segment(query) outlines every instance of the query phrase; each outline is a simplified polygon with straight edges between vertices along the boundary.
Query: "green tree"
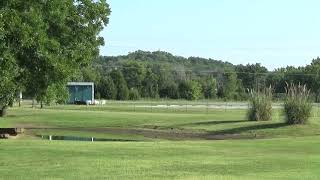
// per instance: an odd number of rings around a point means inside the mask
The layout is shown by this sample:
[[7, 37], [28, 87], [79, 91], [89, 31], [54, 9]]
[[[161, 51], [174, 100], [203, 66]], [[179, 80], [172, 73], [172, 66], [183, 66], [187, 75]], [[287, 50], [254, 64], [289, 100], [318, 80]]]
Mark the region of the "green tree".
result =
[[146, 76], [142, 83], [143, 87], [142, 88], [142, 95], [143, 97], [158, 98], [159, 96], [158, 80], [158, 76], [157, 75], [153, 73], [151, 69], [148, 69], [146, 75]]
[[109, 76], [104, 77], [106, 78], [102, 78], [102, 79], [98, 86], [98, 92], [100, 93], [101, 97], [101, 98], [108, 99], [116, 99], [117, 95], [117, 89], [111, 77]]
[[264, 89], [266, 85], [266, 83], [265, 85], [268, 69], [263, 66], [259, 63], [254, 64], [240, 65], [236, 66], [235, 70], [237, 73], [237, 78], [240, 79], [245, 89]]
[[179, 84], [179, 91], [180, 97], [189, 100], [197, 100], [201, 98], [202, 94], [202, 89], [200, 83], [196, 81], [184, 81]]
[[129, 61], [125, 63], [124, 63], [122, 67], [122, 71], [125, 79], [127, 83], [129, 89], [134, 88], [140, 89], [142, 85], [142, 82], [145, 77], [145, 67], [141, 64], [137, 62], [133, 61]]
[[234, 96], [235, 98], [238, 83], [237, 82], [237, 76], [235, 72], [229, 71], [227, 71], [222, 75], [221, 84], [219, 88], [219, 92], [218, 93], [220, 97], [227, 99], [234, 99]]
[[204, 97], [208, 99], [213, 99], [217, 97], [217, 84], [216, 79], [215, 79], [211, 77], [207, 78], [209, 79], [205, 79], [202, 83], [202, 86]]
[[[99, 46], [104, 44], [103, 38], [98, 36], [104, 27], [108, 22], [108, 17], [110, 13], [109, 7], [105, 0], [69, 0], [65, 1], [55, 0], [48, 1], [36, 0], [31, 1], [29, 0], [24, 1], [18, 0], [3, 0], [0, 2], [1, 12], [1, 24], [2, 35], [1, 45], [9, 54], [18, 73], [13, 75], [18, 85], [23, 86], [31, 91], [31, 95], [41, 101], [45, 100], [45, 97], [49, 87], [55, 84], [66, 83], [73, 74], [89, 64], [99, 53]], [[5, 56], [1, 51], [1, 59]]]
[[6, 110], [9, 105], [13, 103], [15, 97], [16, 89], [17, 86], [15, 82], [15, 78], [17, 73], [16, 65], [13, 59], [8, 51], [4, 52], [2, 48], [1, 52], [3, 53], [3, 57], [0, 57], [0, 107], [0, 117], [5, 116], [6, 114]]
[[129, 100], [139, 100], [141, 96], [140, 97], [139, 91], [135, 88], [131, 88], [129, 91]]
[[[62, 84], [58, 84], [50, 85], [47, 89], [47, 90], [46, 94], [44, 98], [42, 103], [44, 102], [47, 105], [51, 105], [53, 103], [61, 104], [65, 104], [69, 97], [69, 93], [67, 87], [66, 88], [65, 84], [61, 83]], [[40, 105], [43, 106], [43, 104]]]
[[315, 59], [313, 59], [311, 64], [306, 66], [304, 75], [305, 74], [311, 74], [307, 76], [306, 75], [304, 80], [299, 80], [305, 82], [299, 82], [302, 83], [308, 84], [312, 93], [315, 97], [315, 101], [318, 102], [320, 102], [320, 58], [318, 57]]
[[128, 100], [129, 96], [129, 90], [127, 86], [126, 82], [122, 73], [120, 70], [113, 70], [110, 74], [111, 77], [116, 87], [117, 91], [116, 99], [119, 100]]
[[174, 82], [169, 82], [166, 86], [161, 89], [160, 88], [159, 94], [161, 98], [180, 99], [179, 98], [179, 89], [178, 85]]

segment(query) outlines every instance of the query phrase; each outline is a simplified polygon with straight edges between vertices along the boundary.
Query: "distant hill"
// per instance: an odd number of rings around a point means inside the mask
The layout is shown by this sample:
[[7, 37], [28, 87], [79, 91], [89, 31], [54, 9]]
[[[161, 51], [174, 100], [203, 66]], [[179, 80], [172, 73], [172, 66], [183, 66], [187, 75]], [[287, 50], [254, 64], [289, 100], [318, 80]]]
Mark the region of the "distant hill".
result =
[[170, 53], [161, 51], [150, 52], [146, 51], [137, 51], [124, 56], [102, 56], [94, 62], [94, 66], [99, 66], [106, 70], [121, 67], [123, 63], [130, 61], [134, 61], [139, 62], [143, 64], [151, 66], [154, 65], [158, 65], [172, 70], [176, 70], [181, 71], [181, 70], [188, 71], [198, 74], [210, 72], [222, 72], [226, 69], [234, 69], [234, 65], [228, 62], [224, 62], [220, 60], [209, 59], [198, 57], [191, 57], [187, 58], [179, 56], [176, 56]]

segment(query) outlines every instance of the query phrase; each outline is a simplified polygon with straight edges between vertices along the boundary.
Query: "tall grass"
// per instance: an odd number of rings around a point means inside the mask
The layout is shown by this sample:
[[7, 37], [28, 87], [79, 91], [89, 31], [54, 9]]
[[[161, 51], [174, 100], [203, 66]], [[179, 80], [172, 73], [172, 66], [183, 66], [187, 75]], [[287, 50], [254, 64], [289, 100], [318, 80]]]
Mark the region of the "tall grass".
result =
[[272, 88], [270, 87], [268, 88], [263, 89], [265, 90], [250, 90], [250, 107], [248, 111], [248, 119], [251, 121], [267, 121], [272, 119]]
[[284, 109], [286, 117], [287, 124], [306, 124], [311, 115], [312, 105], [312, 104], [310, 100], [310, 90], [304, 85], [298, 84], [300, 85], [290, 84], [290, 86], [287, 82], [286, 93], [286, 98], [284, 106]]

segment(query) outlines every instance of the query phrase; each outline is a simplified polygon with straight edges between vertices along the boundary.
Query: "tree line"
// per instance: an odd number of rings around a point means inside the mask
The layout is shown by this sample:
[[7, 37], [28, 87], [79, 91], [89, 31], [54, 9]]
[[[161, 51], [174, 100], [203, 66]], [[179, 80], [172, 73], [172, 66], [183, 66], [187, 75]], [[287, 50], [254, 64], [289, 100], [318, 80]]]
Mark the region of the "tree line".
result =
[[230, 63], [215, 60], [196, 57], [186, 58], [159, 51], [153, 52], [137, 51], [124, 56], [102, 56], [95, 60], [91, 66], [83, 69], [82, 73], [74, 77], [73, 80], [78, 81], [91, 81], [95, 82], [96, 88], [96, 98], [120, 100], [137, 100], [141, 98], [150, 98], [155, 99], [159, 98], [180, 99], [194, 100], [203, 99], [244, 100], [249, 99], [249, 89], [263, 89], [267, 87], [272, 87], [275, 98], [282, 99], [285, 92], [286, 83], [305, 84], [311, 89], [311, 93], [314, 101], [319, 101], [320, 93], [319, 89], [320, 85], [319, 80], [320, 62], [319, 58], [314, 59], [311, 64], [304, 67], [294, 67], [290, 66], [270, 71], [265, 67], [260, 64], [234, 65]]

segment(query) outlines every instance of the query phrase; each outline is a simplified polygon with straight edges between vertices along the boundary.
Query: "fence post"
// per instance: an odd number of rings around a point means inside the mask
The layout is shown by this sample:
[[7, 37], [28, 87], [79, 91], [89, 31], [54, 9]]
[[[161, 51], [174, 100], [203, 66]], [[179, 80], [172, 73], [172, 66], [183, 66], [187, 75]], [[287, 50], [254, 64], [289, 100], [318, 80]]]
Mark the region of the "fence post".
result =
[[168, 100], [167, 96], [166, 99], [167, 111], [169, 110]]
[[227, 100], [225, 103], [225, 113], [227, 110]]
[[186, 112], [188, 112], [188, 101], [186, 101]]
[[135, 105], [136, 101], [134, 101], [133, 103], [134, 109], [134, 113], [136, 110], [136, 103]]
[[207, 97], [207, 103], [206, 112], [208, 115], [209, 107], [209, 99]]

